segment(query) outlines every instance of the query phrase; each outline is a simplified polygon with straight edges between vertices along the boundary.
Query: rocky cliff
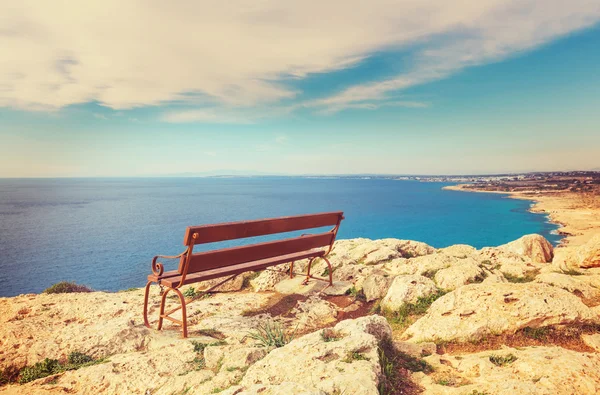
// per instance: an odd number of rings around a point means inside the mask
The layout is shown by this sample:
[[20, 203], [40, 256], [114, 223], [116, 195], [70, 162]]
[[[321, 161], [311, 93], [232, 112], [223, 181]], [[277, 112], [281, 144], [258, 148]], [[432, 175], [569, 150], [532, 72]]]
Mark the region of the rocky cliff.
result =
[[[302, 279], [271, 270], [245, 274], [209, 296], [198, 296], [198, 290], [211, 284], [188, 286], [190, 339], [182, 339], [178, 328], [167, 325], [161, 332], [144, 328], [141, 315], [143, 293], [140, 288], [111, 294], [102, 292], [28, 295], [0, 299], [0, 393], [165, 394], [413, 394], [594, 394], [600, 392], [600, 267], [600, 246], [597, 238], [567, 254], [555, 255], [552, 246], [542, 236], [530, 235], [500, 247], [477, 249], [462, 244], [438, 250], [421, 242], [391, 239], [376, 240], [360, 239], [338, 241], [332, 253], [334, 287], [315, 281], [301, 286]], [[326, 275], [326, 264], [317, 263], [312, 273]], [[152, 317], [157, 315], [158, 293], [155, 289]]]

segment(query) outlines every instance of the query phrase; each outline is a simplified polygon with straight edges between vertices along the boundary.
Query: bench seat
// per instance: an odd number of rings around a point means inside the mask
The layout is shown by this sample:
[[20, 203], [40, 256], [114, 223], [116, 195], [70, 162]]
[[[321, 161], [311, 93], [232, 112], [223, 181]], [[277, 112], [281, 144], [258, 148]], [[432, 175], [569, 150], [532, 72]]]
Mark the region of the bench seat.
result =
[[[254, 261], [225, 267], [217, 268], [187, 275], [182, 285], [180, 282], [182, 276], [176, 271], [172, 271], [164, 273], [159, 280], [161, 284], [165, 285], [172, 288], [179, 286], [231, 275], [252, 271], [262, 270], [268, 267], [300, 260], [304, 259], [321, 257], [325, 255], [325, 251], [321, 250], [311, 250], [307, 251]], [[149, 280], [151, 276], [148, 276]]]
[[[290, 279], [294, 274], [294, 262], [307, 259], [305, 284], [311, 278], [328, 282], [329, 286], [333, 285], [332, 266], [327, 257], [331, 251], [341, 222], [344, 218], [342, 211], [322, 213], [205, 225], [187, 227], [184, 237], [185, 251], [176, 256], [157, 255], [152, 260], [152, 270], [145, 288], [143, 316], [145, 327], [151, 327], [148, 318], [150, 286], [155, 283], [161, 286], [161, 299], [157, 329], [161, 330], [164, 318], [181, 326], [183, 338], [187, 337], [187, 321], [186, 298], [179, 288], [184, 285], [215, 279], [224, 279], [218, 284], [200, 293], [208, 293], [217, 288], [223, 283], [229, 281], [239, 274], [251, 271], [261, 271], [273, 266], [290, 263], [289, 271]], [[193, 252], [195, 245], [266, 236], [281, 234], [283, 238], [257, 243], [244, 243], [235, 247], [207, 250], [200, 252]], [[327, 279], [311, 275], [311, 265], [316, 258], [323, 259], [327, 265]], [[176, 270], [164, 271], [164, 265], [157, 259], [179, 259], [179, 266]], [[179, 307], [166, 311], [167, 297], [172, 291], [179, 300]], [[181, 309], [181, 320], [170, 315]], [[304, 231], [301, 235], [297, 236], [288, 233]], [[320, 228], [334, 226], [330, 230], [324, 231]], [[315, 229], [310, 232], [305, 232], [309, 229]]]

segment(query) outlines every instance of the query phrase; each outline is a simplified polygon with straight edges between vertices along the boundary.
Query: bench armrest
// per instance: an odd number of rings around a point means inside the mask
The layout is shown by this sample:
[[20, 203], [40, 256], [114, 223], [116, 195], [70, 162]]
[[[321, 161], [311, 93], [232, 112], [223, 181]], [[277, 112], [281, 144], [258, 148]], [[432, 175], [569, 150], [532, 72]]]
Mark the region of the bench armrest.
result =
[[172, 256], [164, 255], [159, 255], [155, 256], [152, 260], [152, 273], [158, 277], [162, 275], [164, 271], [164, 267], [162, 263], [157, 263], [157, 259], [161, 258], [166, 259], [175, 259], [180, 258], [186, 254], [188, 252], [189, 248], [188, 247], [185, 251], [177, 255]]

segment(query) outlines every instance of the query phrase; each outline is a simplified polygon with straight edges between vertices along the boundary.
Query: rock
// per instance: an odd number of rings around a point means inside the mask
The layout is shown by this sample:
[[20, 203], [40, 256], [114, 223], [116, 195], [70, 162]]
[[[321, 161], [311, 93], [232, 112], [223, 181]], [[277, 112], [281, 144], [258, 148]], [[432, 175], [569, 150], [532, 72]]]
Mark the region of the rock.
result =
[[590, 334], [585, 334], [581, 336], [582, 341], [588, 346], [592, 348], [598, 352], [600, 352], [600, 334], [596, 334], [588, 335]]
[[384, 269], [394, 275], [405, 275], [412, 274], [425, 275], [428, 277], [432, 277], [438, 270], [449, 267], [460, 262], [460, 259], [446, 254], [437, 253], [409, 259], [394, 260], [383, 265]]
[[380, 266], [369, 266], [361, 264], [350, 264], [339, 267], [335, 270], [333, 274], [334, 283], [339, 281], [344, 282], [348, 282], [353, 283], [354, 287], [358, 290], [362, 289], [364, 281], [368, 278], [371, 274], [380, 270]]
[[225, 354], [225, 346], [209, 346], [205, 348], [203, 354], [205, 362], [205, 366], [210, 369], [216, 368], [223, 359]]
[[419, 358], [437, 353], [437, 348], [436, 344], [431, 342], [415, 343], [399, 341], [394, 341], [394, 346], [397, 351], [407, 354], [414, 357]]
[[282, 395], [286, 394], [309, 395], [323, 395], [322, 391], [308, 389], [307, 387], [294, 382], [283, 382], [279, 385], [259, 384], [252, 385], [246, 388], [238, 385], [231, 387], [220, 393], [223, 395], [254, 395], [258, 394], [263, 395]]
[[599, 317], [576, 296], [564, 290], [544, 284], [534, 283], [517, 284], [507, 283], [497, 283], [495, 284], [473, 284], [464, 286], [441, 297], [432, 304], [426, 314], [407, 329], [405, 333], [412, 342], [433, 341], [475, 341], [488, 334], [512, 333], [525, 327], [541, 327], [558, 324], [590, 324], [599, 322]]
[[483, 282], [485, 275], [483, 269], [478, 266], [476, 262], [471, 258], [465, 258], [463, 263], [437, 271], [434, 278], [436, 284], [442, 289], [449, 290], [453, 290], [467, 284], [477, 282]]
[[[212, 290], [214, 292], [233, 292], [241, 290], [243, 287], [245, 278], [249, 277], [251, 275], [251, 271], [246, 273], [243, 273], [236, 276], [232, 279], [220, 285]], [[221, 282], [228, 277], [224, 277], [222, 278], [217, 278], [212, 280], [204, 281], [199, 283], [194, 287], [202, 291], [210, 289]]]
[[300, 331], [323, 327], [335, 321], [337, 316], [337, 309], [333, 304], [321, 299], [317, 296], [312, 296], [304, 302], [298, 302], [297, 306], [290, 312], [295, 316], [295, 324]]
[[542, 263], [546, 263], [551, 262], [554, 254], [552, 244], [546, 240], [543, 236], [536, 234], [529, 234], [531, 235], [526, 235], [516, 240], [498, 247], [498, 249], [504, 250], [518, 254], [518, 255], [530, 258], [533, 262]]
[[[413, 380], [423, 387], [424, 393], [433, 395], [452, 394], [462, 395], [471, 393], [502, 395], [528, 394], [545, 395], [591, 395], [600, 393], [600, 354], [592, 353], [581, 353], [559, 347], [531, 347], [529, 348], [505, 348], [501, 350], [484, 351], [472, 354], [450, 355], [433, 355], [424, 359], [437, 371], [430, 375], [426, 375], [420, 372], [412, 375]], [[514, 356], [515, 360], [505, 365], [498, 366], [489, 361], [492, 354], [503, 357]], [[440, 378], [465, 383], [457, 389], [440, 383]]]
[[276, 270], [264, 270], [255, 278], [249, 281], [251, 285], [255, 292], [268, 291], [273, 291], [278, 283], [285, 279], [289, 278], [289, 274], [284, 273], [286, 270], [289, 271], [289, 264], [284, 264], [286, 265], [281, 265], [274, 268]]
[[465, 258], [474, 254], [477, 250], [473, 247], [468, 245], [462, 244], [456, 244], [458, 245], [453, 245], [442, 249], [438, 252], [448, 255], [461, 258]]
[[599, 276], [588, 276], [584, 275], [578, 276], [569, 275], [561, 273], [545, 273], [537, 276], [535, 280], [536, 282], [549, 284], [549, 285], [561, 288], [582, 297], [586, 299], [593, 299], [600, 298], [600, 289], [597, 288]]
[[354, 286], [352, 282], [342, 281], [334, 281], [332, 285], [328, 287], [325, 288], [322, 292], [327, 295], [334, 296], [344, 295], [348, 293], [350, 289]]
[[364, 281], [362, 289], [368, 303], [369, 302], [381, 298], [385, 296], [389, 288], [393, 278], [388, 275], [376, 273], [371, 275]]
[[[320, 331], [314, 332], [296, 339], [283, 347], [271, 351], [267, 356], [250, 367], [240, 383], [243, 391], [260, 385], [279, 386], [286, 382], [293, 381], [302, 387], [303, 391], [331, 393], [376, 394], [381, 370], [379, 365], [378, 346], [382, 336], [391, 336], [391, 329], [385, 318], [374, 315], [340, 322], [333, 329], [341, 334], [341, 340], [325, 342]], [[354, 359], [353, 355], [361, 355]]]
[[403, 305], [407, 303], [414, 303], [421, 297], [426, 297], [436, 292], [437, 288], [434, 282], [429, 278], [417, 275], [408, 275], [406, 276], [399, 276], [394, 279], [386, 295], [382, 300], [381, 305], [382, 308], [394, 311], [398, 309]]
[[238, 369], [243, 369], [253, 364], [263, 358], [267, 354], [267, 350], [265, 348], [249, 347], [244, 347], [242, 348], [236, 348], [230, 351], [225, 353], [222, 363], [222, 367], [227, 370]]
[[583, 245], [576, 249], [574, 253], [570, 257], [569, 262], [574, 266], [582, 268], [591, 268], [600, 267], [600, 234], [590, 239], [587, 243]]
[[425, 243], [416, 241], [408, 240], [401, 240], [389, 238], [378, 240], [383, 244], [399, 252], [403, 258], [411, 258], [435, 253], [435, 248], [430, 246]]

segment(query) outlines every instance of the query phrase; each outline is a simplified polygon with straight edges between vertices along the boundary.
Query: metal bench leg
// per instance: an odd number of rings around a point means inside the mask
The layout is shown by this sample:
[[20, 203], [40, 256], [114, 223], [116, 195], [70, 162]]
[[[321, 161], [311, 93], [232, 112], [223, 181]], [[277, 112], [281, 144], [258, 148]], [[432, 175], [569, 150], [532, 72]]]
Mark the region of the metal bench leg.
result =
[[[168, 288], [162, 295], [160, 310], [158, 326], [158, 330], [162, 330], [163, 320], [166, 319], [182, 326], [182, 334], [184, 338], [188, 338], [187, 323], [187, 319], [186, 306], [185, 299], [182, 293], [176, 288]], [[178, 297], [180, 302], [180, 306], [165, 313], [166, 300], [167, 296], [170, 291], [174, 291]], [[169, 316], [177, 310], [182, 309], [182, 320], [178, 320]]]
[[308, 284], [308, 282], [311, 277], [310, 273], [311, 269], [312, 262], [313, 262], [315, 258], [311, 258], [308, 263], [307, 270], [307, 274], [305, 279], [302, 284], [304, 285]]
[[332, 271], [333, 273], [332, 267], [329, 260], [325, 257], [322, 257], [326, 262], [328, 266], [329, 282], [330, 287], [332, 284]]
[[294, 277], [293, 269], [294, 267], [295, 262], [293, 260], [290, 264], [290, 279]]
[[149, 281], [146, 286], [145, 288], [144, 307], [143, 311], [144, 325], [149, 328], [151, 328], [148, 318], [148, 307], [149, 295], [150, 287], [153, 281]]

